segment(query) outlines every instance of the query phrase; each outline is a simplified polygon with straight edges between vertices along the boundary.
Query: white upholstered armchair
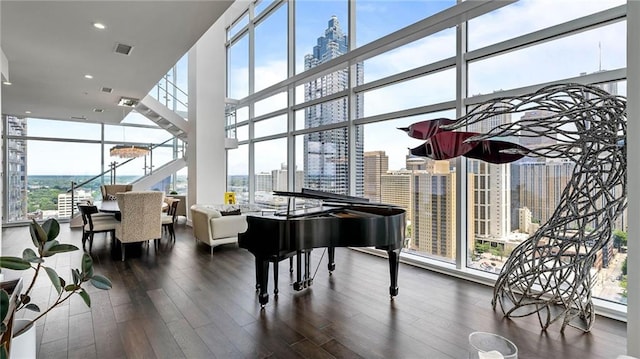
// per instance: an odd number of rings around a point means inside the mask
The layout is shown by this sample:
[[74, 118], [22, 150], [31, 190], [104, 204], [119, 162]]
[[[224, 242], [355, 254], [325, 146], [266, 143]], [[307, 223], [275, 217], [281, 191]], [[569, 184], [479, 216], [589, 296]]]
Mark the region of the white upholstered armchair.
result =
[[234, 215], [222, 216], [219, 210], [208, 207], [209, 206], [195, 204], [190, 207], [192, 224], [193, 228], [193, 233], [196, 240], [205, 243], [211, 247], [211, 255], [213, 255], [213, 248], [219, 245], [237, 242], [238, 233], [246, 232], [247, 228], [246, 216], [244, 214]]
[[139, 242], [159, 239], [161, 238], [162, 224], [161, 220], [162, 214], [163, 193], [156, 191], [133, 191], [131, 192], [117, 193], [116, 195], [121, 214], [121, 222], [115, 227], [115, 237], [122, 243], [121, 250], [121, 256], [123, 262], [125, 258], [125, 243]]

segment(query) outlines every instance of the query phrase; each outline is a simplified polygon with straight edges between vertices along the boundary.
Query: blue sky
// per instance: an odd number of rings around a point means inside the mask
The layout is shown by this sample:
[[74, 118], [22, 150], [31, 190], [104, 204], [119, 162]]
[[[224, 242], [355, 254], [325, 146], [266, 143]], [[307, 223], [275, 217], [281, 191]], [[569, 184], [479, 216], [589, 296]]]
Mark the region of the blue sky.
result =
[[[469, 65], [469, 86], [471, 95], [482, 94], [564, 78], [574, 77], [585, 73], [626, 67], [626, 24], [621, 22], [595, 30], [582, 32], [559, 41], [550, 42], [474, 63]], [[475, 49], [626, 3], [621, 0], [522, 0], [469, 22], [469, 49]], [[455, 99], [455, 72], [450, 70], [442, 73], [427, 76], [366, 93], [364, 99], [364, 115], [369, 116]], [[451, 1], [358, 1], [356, 42], [359, 46], [411, 24], [453, 4]], [[455, 52], [455, 29], [448, 29], [367, 60], [364, 64], [365, 83], [452, 56]], [[303, 19], [296, 27], [296, 68], [301, 68], [304, 54], [310, 54], [318, 36], [322, 36], [332, 15], [337, 15], [344, 32], [347, 30], [346, 15], [347, 1], [303, 1], [296, 3], [297, 20]], [[416, 147], [416, 143], [395, 128], [420, 120], [454, 115], [450, 112], [392, 121], [365, 126], [365, 151], [385, 150], [389, 158], [389, 169], [404, 168], [404, 158], [408, 147]], [[261, 88], [282, 81], [286, 73], [286, 60], [281, 50], [270, 54], [261, 54], [256, 62], [256, 76]], [[259, 145], [261, 153], [280, 154], [260, 157], [256, 164], [256, 173], [278, 168], [283, 160], [286, 147], [279, 140]], [[239, 149], [229, 162], [229, 174], [247, 174], [247, 163], [236, 158], [246, 158], [246, 149]], [[283, 48], [287, 38], [274, 33], [271, 39], [273, 48]], [[246, 68], [232, 64], [231, 81], [239, 73], [246, 75]], [[302, 143], [296, 143], [297, 150], [296, 161], [298, 168], [302, 168]], [[274, 110], [281, 108], [278, 101], [272, 101]]]
[[[598, 30], [580, 33], [564, 40], [524, 49], [520, 51], [469, 65], [470, 94], [476, 94], [523, 86], [596, 71], [600, 68], [610, 70], [626, 66], [626, 44], [625, 23], [617, 23]], [[469, 48], [474, 49], [625, 3], [623, 0], [522, 0], [469, 22]], [[356, 10], [357, 27], [356, 40], [358, 47], [390, 33], [452, 5], [455, 1], [414, 0], [410, 1], [358, 0]], [[455, 72], [449, 71], [366, 93], [364, 101], [365, 116], [452, 100], [455, 93]], [[367, 60], [364, 65], [366, 82], [452, 56], [455, 50], [455, 31], [449, 29]], [[286, 5], [257, 27], [256, 85], [259, 90], [286, 78]], [[303, 56], [312, 52], [317, 38], [322, 35], [332, 14], [337, 16], [344, 31], [348, 29], [346, 0], [313, 1], [309, 0], [297, 0], [296, 5], [297, 18], [296, 33], [296, 66], [299, 73], [303, 67]], [[76, 145], [62, 146], [48, 142], [32, 142], [29, 148], [29, 174], [66, 174], [79, 163], [94, 164], [99, 154]], [[406, 148], [417, 145], [394, 129], [409, 122], [430, 118], [422, 115], [419, 119], [404, 119], [382, 124], [368, 125], [365, 129], [365, 150], [385, 150], [389, 156], [391, 170], [403, 167]], [[234, 48], [230, 80], [241, 85], [238, 90], [246, 95], [247, 58], [246, 49]], [[256, 164], [256, 172], [279, 168], [285, 153], [260, 159]], [[246, 174], [247, 168], [246, 161], [229, 160], [230, 174]], [[86, 131], [71, 125], [69, 130], [57, 135], [69, 138], [86, 138]], [[178, 85], [186, 90], [186, 58], [179, 63]], [[273, 141], [272, 148], [268, 142], [258, 147], [270, 153], [283, 152], [282, 141]], [[61, 124], [55, 122], [42, 127], [44, 132], [54, 135]], [[119, 138], [114, 134], [114, 139], [138, 140], [134, 130], [127, 129], [125, 134]], [[128, 117], [124, 122], [139, 123], [147, 120]], [[144, 141], [159, 142], [163, 139], [152, 137], [143, 137]], [[86, 169], [89, 174], [97, 174], [92, 165]], [[65, 158], [62, 162], [53, 163], [50, 158]], [[298, 167], [302, 166], [302, 155], [297, 155]], [[232, 157], [245, 157], [235, 153]], [[267, 100], [266, 112], [270, 111]]]

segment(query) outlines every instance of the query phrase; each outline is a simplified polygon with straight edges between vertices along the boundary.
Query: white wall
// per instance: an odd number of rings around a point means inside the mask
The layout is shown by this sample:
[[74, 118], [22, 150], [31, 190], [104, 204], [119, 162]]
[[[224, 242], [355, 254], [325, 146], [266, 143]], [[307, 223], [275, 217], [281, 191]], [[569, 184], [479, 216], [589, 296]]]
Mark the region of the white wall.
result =
[[247, 7], [247, 1], [236, 1], [229, 8], [209, 30], [203, 35], [189, 52], [189, 108], [188, 117], [190, 124], [187, 155], [188, 167], [188, 203], [222, 203], [226, 189], [226, 151], [224, 145], [224, 100], [226, 96], [226, 27], [242, 13]]

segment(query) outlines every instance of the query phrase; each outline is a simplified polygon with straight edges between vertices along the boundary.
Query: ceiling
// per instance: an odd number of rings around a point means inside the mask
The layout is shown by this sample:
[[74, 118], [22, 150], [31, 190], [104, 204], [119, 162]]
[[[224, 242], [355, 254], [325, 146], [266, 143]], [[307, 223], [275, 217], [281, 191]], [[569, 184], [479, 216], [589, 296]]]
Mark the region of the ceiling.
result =
[[[142, 99], [158, 81], [193, 45], [233, 2], [219, 0], [197, 1], [12, 1], [2, 0], [1, 5], [1, 47], [8, 61], [8, 79], [12, 85], [2, 85], [2, 114], [25, 117], [109, 123], [119, 123], [130, 109], [116, 105], [121, 97]], [[134, 46], [129, 55], [117, 54], [115, 48], [117, 43]], [[107, 29], [99, 30], [92, 25], [96, 22], [104, 24]], [[101, 92], [102, 87], [113, 88], [112, 93]], [[85, 78], [86, 73], [92, 75], [92, 79]], [[104, 109], [101, 114], [93, 109]]]

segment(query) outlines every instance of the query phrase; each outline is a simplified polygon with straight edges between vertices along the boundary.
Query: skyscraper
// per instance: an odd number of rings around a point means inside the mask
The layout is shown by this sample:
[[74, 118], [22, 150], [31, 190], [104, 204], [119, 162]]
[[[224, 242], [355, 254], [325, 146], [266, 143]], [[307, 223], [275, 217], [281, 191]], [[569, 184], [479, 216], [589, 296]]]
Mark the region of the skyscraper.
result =
[[364, 153], [364, 197], [369, 199], [375, 202], [379, 202], [381, 198], [381, 176], [388, 171], [388, 157], [384, 151], [369, 151]]
[[[346, 127], [304, 135], [304, 167], [305, 171], [304, 182], [305, 187], [340, 194], [349, 194], [349, 133]], [[348, 49], [348, 36], [344, 34], [336, 16], [332, 16], [323, 35], [317, 39], [317, 43], [313, 48], [313, 53], [305, 55], [305, 71], [346, 53]], [[357, 95], [355, 113], [350, 114], [348, 98], [341, 98], [305, 108], [305, 128], [311, 128], [329, 124], [345, 122], [349, 120], [349, 116], [356, 118], [361, 117], [363, 110], [363, 101], [361, 95]], [[319, 77], [304, 85], [304, 91], [305, 101], [317, 99], [347, 89], [349, 84], [349, 69], [345, 68]], [[355, 147], [356, 185], [356, 196], [364, 196], [364, 175], [363, 130], [362, 126], [356, 126], [354, 135]], [[362, 63], [357, 63], [355, 67], [356, 84], [363, 84], [363, 70]]]
[[[494, 164], [471, 158], [468, 162], [469, 172], [473, 174], [475, 187], [473, 193], [474, 211], [475, 215], [473, 219], [474, 223], [474, 233], [477, 238], [488, 239], [500, 239], [506, 236], [511, 230], [510, 189], [510, 166], [503, 164]], [[511, 122], [511, 113], [495, 116], [483, 122], [469, 126], [469, 131], [484, 133], [500, 125]]]
[[[7, 206], [6, 211], [8, 218], [5, 218], [6, 221], [17, 221], [27, 219], [27, 141], [18, 139], [8, 139], [6, 148], [7, 174], [5, 188], [5, 195], [9, 199], [5, 202]], [[25, 118], [20, 118], [13, 116], [7, 116], [6, 123], [7, 127], [6, 131], [7, 135], [23, 136], [27, 135], [27, 122]]]
[[395, 171], [390, 171], [380, 176], [380, 187], [381, 195], [380, 202], [395, 205], [401, 207], [406, 210], [405, 219], [410, 222], [412, 218], [411, 196], [412, 192], [411, 187], [413, 171], [407, 170], [397, 170]]
[[412, 211], [413, 216], [412, 223], [412, 237], [411, 248], [426, 253], [451, 259], [455, 259], [456, 251], [456, 217], [455, 213], [456, 195], [456, 172], [450, 172], [447, 165], [447, 170], [440, 173], [436, 171], [416, 171], [413, 175], [412, 198], [413, 196]]

